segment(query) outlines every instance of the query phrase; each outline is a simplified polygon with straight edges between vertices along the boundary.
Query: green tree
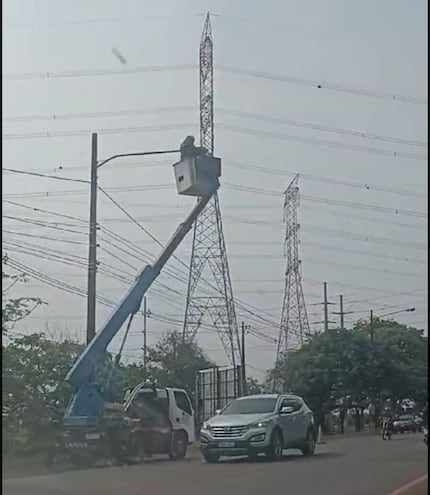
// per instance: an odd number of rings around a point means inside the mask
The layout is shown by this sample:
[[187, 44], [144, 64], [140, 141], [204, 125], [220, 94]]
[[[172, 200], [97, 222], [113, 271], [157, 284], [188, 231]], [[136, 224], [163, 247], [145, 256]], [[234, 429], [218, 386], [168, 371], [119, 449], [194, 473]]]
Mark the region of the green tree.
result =
[[40, 305], [45, 304], [40, 298], [28, 297], [21, 297], [13, 298], [9, 297], [10, 291], [16, 284], [26, 282], [25, 276], [21, 274], [10, 275], [3, 271], [2, 272], [2, 336], [12, 331], [17, 323], [27, 317]]
[[251, 377], [247, 377], [246, 381], [247, 383], [247, 393], [248, 395], [252, 395], [261, 394], [262, 392], [262, 386], [255, 378]]
[[83, 350], [83, 346], [69, 340], [58, 342], [47, 339], [44, 334], [35, 334], [13, 338], [9, 343], [3, 344], [2, 353], [2, 400], [3, 434], [7, 436], [14, 435], [19, 431], [24, 432], [27, 443], [36, 445], [43, 439], [50, 427], [50, 408], [57, 400], [59, 407], [65, 407], [69, 399], [71, 390], [64, 379], [74, 362]]
[[167, 334], [152, 348], [148, 352], [148, 366], [149, 376], [164, 386], [179, 387], [185, 389], [193, 399], [195, 396], [195, 381], [198, 370], [214, 366], [214, 364], [207, 358], [202, 350], [197, 344], [190, 342], [184, 342], [180, 333], [174, 331]]
[[[405, 325], [392, 320], [385, 320], [376, 318], [373, 323], [373, 332], [371, 331], [370, 322], [363, 320], [358, 322], [353, 329], [368, 342], [369, 374], [368, 381], [376, 399], [390, 398], [397, 401], [407, 398], [413, 398], [419, 401], [425, 401], [427, 397], [428, 383], [428, 339], [424, 336], [423, 331]], [[372, 332], [374, 336], [372, 342], [370, 337]]]
[[290, 353], [286, 356], [282, 356], [272, 372], [270, 379], [275, 378], [283, 383], [286, 390], [302, 396], [313, 410], [318, 424], [323, 424], [325, 414], [335, 407], [336, 401], [343, 393], [342, 389], [344, 372], [348, 356], [348, 350], [346, 343], [349, 338], [348, 332], [344, 330], [330, 330], [327, 332], [316, 335], [299, 349]]
[[[358, 413], [356, 417], [356, 429], [360, 429], [360, 412], [370, 404], [376, 406], [383, 400], [389, 398], [395, 401], [400, 401], [406, 398], [421, 400], [426, 397], [428, 382], [427, 376], [428, 362], [427, 340], [421, 331], [390, 320], [381, 320], [375, 319], [372, 333], [369, 321], [359, 321], [352, 330], [335, 329], [316, 335], [300, 349], [282, 357], [270, 374], [269, 379], [278, 378], [283, 382], [286, 389], [303, 396], [315, 413], [318, 423], [322, 424], [326, 413], [332, 409], [340, 407], [343, 417], [347, 407], [355, 406]], [[377, 416], [379, 412], [377, 406], [374, 412]], [[375, 338], [370, 338], [371, 333]]]

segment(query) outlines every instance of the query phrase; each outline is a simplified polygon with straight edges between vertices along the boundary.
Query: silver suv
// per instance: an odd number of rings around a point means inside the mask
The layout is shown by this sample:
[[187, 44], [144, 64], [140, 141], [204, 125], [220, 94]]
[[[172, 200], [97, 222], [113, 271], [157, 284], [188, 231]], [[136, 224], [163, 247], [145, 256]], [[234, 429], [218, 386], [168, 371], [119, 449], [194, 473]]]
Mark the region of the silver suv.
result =
[[263, 453], [272, 460], [277, 460], [282, 457], [284, 449], [296, 448], [301, 450], [304, 455], [308, 456], [314, 453], [316, 441], [316, 434], [313, 414], [302, 398], [288, 394], [262, 394], [239, 398], [234, 400], [203, 424], [200, 434], [200, 449], [206, 461], [210, 463], [217, 462], [221, 456], [241, 456], [245, 455], [254, 458]]

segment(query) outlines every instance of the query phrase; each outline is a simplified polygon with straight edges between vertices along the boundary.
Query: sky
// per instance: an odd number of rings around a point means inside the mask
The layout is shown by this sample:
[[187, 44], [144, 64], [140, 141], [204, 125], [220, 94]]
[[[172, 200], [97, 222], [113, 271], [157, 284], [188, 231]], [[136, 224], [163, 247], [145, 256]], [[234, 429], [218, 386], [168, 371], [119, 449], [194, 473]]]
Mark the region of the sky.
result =
[[[39, 296], [47, 303], [14, 329], [19, 332], [44, 331], [57, 338], [68, 336], [84, 341], [86, 314], [86, 273], [91, 132], [99, 132], [99, 158], [119, 153], [176, 148], [187, 134], [198, 135], [198, 50], [205, 14], [210, 11], [214, 41], [215, 113], [215, 154], [223, 160], [222, 183], [219, 193], [234, 298], [258, 315], [236, 308], [237, 319], [252, 328], [247, 338], [248, 371], [259, 379], [273, 365], [282, 307], [285, 265], [284, 251], [283, 192], [298, 172], [301, 198], [299, 212], [303, 288], [312, 332], [322, 329], [322, 282], [328, 283], [331, 327], [338, 325], [339, 296], [343, 294], [348, 327], [360, 318], [397, 312], [396, 320], [427, 330], [427, 3], [423, 0], [400, 1], [302, 0], [277, 1], [223, 0], [99, 0], [67, 2], [63, 0], [6, 0], [3, 4], [3, 123], [2, 150], [3, 168], [73, 179], [65, 181], [3, 170], [3, 253], [33, 275], [9, 292], [14, 296]], [[175, 157], [115, 160], [100, 171], [99, 184], [145, 229], [163, 244], [192, 207], [193, 200], [176, 194], [172, 166]], [[104, 298], [96, 307], [99, 326], [112, 310], [103, 301], [118, 302], [139, 269], [159, 252], [160, 247], [104, 195], [99, 193], [98, 295]], [[154, 344], [167, 330], [182, 329], [188, 272], [175, 258], [148, 293], [148, 344]], [[229, 362], [209, 318], [197, 336], [208, 356], [222, 366]], [[136, 360], [142, 355], [142, 318], [136, 318], [125, 346], [124, 360]], [[191, 235], [176, 253], [185, 265], [190, 263]], [[121, 333], [110, 346], [114, 352], [120, 346]]]

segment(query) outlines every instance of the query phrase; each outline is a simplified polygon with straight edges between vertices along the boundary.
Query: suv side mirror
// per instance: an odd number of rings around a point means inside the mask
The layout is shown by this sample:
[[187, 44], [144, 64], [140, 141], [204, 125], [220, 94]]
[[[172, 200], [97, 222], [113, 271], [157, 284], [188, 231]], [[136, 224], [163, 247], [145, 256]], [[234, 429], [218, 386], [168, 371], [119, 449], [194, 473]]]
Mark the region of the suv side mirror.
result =
[[219, 415], [220, 414], [222, 410], [221, 409], [217, 409], [215, 412], [215, 415]]
[[294, 412], [294, 408], [291, 406], [283, 406], [282, 408], [281, 406], [280, 413], [281, 415], [285, 414], [289, 414], [293, 412]]

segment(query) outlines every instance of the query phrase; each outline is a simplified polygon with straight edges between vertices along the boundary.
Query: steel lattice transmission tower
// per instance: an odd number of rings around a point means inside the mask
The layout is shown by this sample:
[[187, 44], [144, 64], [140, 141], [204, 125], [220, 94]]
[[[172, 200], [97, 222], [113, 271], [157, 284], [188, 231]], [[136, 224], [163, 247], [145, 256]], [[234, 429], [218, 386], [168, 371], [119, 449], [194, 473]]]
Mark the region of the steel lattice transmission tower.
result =
[[301, 272], [301, 262], [299, 258], [299, 230], [298, 215], [299, 199], [298, 174], [297, 174], [284, 193], [284, 220], [286, 225], [285, 238], [285, 252], [286, 260], [285, 287], [282, 313], [277, 353], [277, 362], [282, 355], [286, 355], [288, 351], [296, 349], [302, 345], [305, 337], [310, 334], [310, 329], [302, 287]]
[[[209, 317], [217, 331], [230, 361], [234, 365], [240, 363], [240, 341], [226, 250], [218, 195], [216, 193], [195, 223], [189, 277], [183, 333], [184, 340], [193, 341], [196, 336], [205, 316]], [[200, 44], [200, 145], [208, 149], [211, 155], [214, 151], [214, 121], [213, 110], [214, 106], [213, 75], [213, 44], [209, 13], [205, 21]], [[217, 294], [212, 296], [203, 295], [208, 293], [208, 280], [203, 276], [205, 269], [211, 272], [211, 277], [209, 291]]]

